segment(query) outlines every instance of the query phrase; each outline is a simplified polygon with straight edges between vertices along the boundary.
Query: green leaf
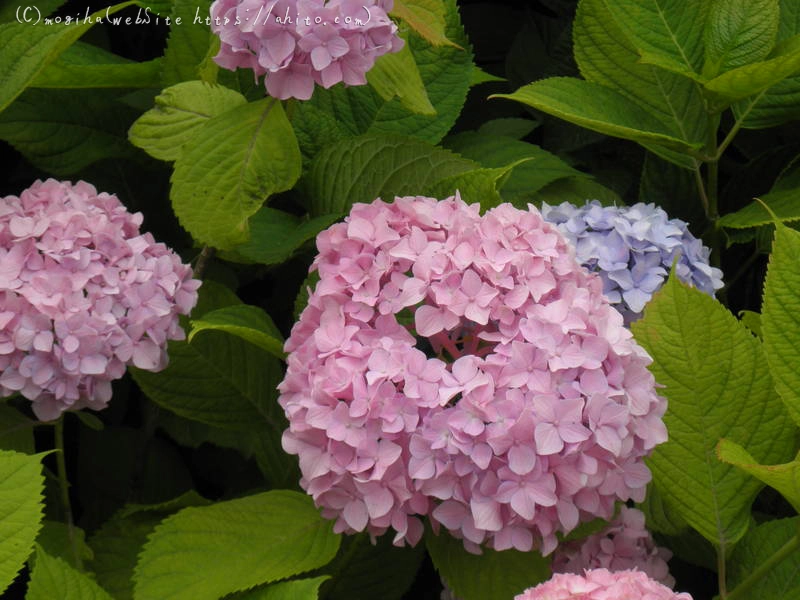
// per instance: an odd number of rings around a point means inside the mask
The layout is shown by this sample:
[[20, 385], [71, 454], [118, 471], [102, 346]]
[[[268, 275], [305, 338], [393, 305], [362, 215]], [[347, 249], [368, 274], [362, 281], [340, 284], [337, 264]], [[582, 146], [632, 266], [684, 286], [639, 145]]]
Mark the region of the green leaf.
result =
[[29, 89], [0, 115], [0, 138], [8, 142], [37, 168], [58, 176], [71, 175], [97, 161], [110, 158], [124, 159], [128, 160], [138, 158], [140, 152], [130, 146], [126, 138], [126, 131], [134, 117], [136, 111], [117, 101], [118, 91], [84, 90], [55, 90]]
[[654, 203], [666, 211], [671, 218], [678, 218], [690, 224], [690, 229], [699, 234], [703, 231], [694, 228], [702, 226], [705, 221], [705, 216], [694, 173], [664, 160], [652, 153], [647, 153], [641, 175], [638, 200], [644, 203]]
[[701, 80], [700, 74], [703, 64], [703, 34], [708, 12], [709, 2], [704, 1], [668, 0], [604, 0], [619, 27], [640, 53], [642, 61], [696, 80]]
[[380, 95], [383, 99], [389, 101], [396, 97], [400, 99], [405, 108], [415, 113], [425, 115], [435, 115], [436, 111], [429, 99], [419, 71], [408, 43], [399, 51], [385, 54], [377, 60], [374, 66], [367, 74], [367, 79], [369, 83]]
[[434, 46], [448, 45], [459, 47], [448, 39], [446, 33], [446, 11], [442, 0], [396, 0], [391, 14], [403, 20], [424, 39]]
[[170, 31], [164, 55], [162, 73], [162, 86], [167, 87], [183, 81], [198, 79], [199, 74], [197, 70], [208, 54], [209, 48], [217, 37], [209, 30], [210, 20], [210, 7], [212, 0], [173, 0], [172, 6]]
[[37, 76], [30, 86], [44, 88], [119, 88], [160, 87], [160, 78], [161, 62], [160, 58], [144, 62], [135, 62], [118, 56], [95, 46], [78, 41], [64, 51], [59, 57]]
[[764, 286], [764, 292], [761, 315], [761, 321], [766, 359], [775, 382], [775, 387], [795, 422], [800, 423], [800, 375], [795, 367], [800, 359], [800, 349], [797, 344], [800, 337], [800, 275], [797, 271], [798, 260], [800, 260], [800, 233], [781, 224], [776, 224], [775, 236]]
[[720, 73], [758, 61], [766, 57], [771, 51], [775, 43], [780, 19], [779, 0], [712, 0], [704, 35], [705, 49], [705, 62], [702, 74], [711, 79]]
[[[604, 0], [581, 0], [574, 22], [574, 54], [582, 76], [587, 80], [611, 88], [634, 102], [665, 124], [674, 137], [692, 143], [704, 143], [707, 138], [708, 120], [704, 107], [704, 101], [698, 85], [691, 80], [647, 63], [642, 62], [635, 46], [625, 36], [614, 20]], [[696, 161], [684, 155], [673, 156], [660, 151], [662, 156], [685, 167], [692, 167]]]
[[418, 35], [410, 33], [407, 42], [413, 55], [430, 101], [436, 111], [435, 115], [428, 116], [411, 113], [398, 98], [387, 102], [369, 86], [357, 86], [353, 87], [335, 86], [329, 90], [316, 89], [311, 100], [297, 104], [292, 120], [306, 157], [311, 158], [324, 147], [338, 140], [367, 133], [407, 135], [435, 144], [452, 128], [466, 100], [473, 68], [469, 43], [461, 23], [456, 0], [444, 0], [447, 37], [468, 50], [447, 46], [435, 47]]
[[[27, 5], [14, 3], [10, 3], [0, 6], [0, 24], [11, 22], [24, 22], [32, 25], [37, 21], [49, 15], [66, 2], [66, 0], [40, 0], [34, 5]], [[29, 8], [26, 14], [25, 8]]]
[[268, 196], [291, 188], [300, 176], [301, 159], [294, 132], [279, 102], [272, 99], [266, 99], [237, 107], [212, 118], [202, 124], [176, 161], [170, 196], [178, 219], [197, 241], [223, 249], [229, 249], [248, 240], [247, 219], [257, 212]]
[[800, 510], [800, 460], [777, 465], [762, 465], [741, 446], [729, 440], [721, 439], [716, 450], [718, 457], [721, 461], [735, 466], [767, 485], [776, 490], [794, 507], [796, 511]]
[[[728, 589], [733, 590], [752, 573], [755, 567], [763, 563], [765, 559], [773, 555], [794, 537], [798, 535], [800, 528], [800, 516], [769, 521], [752, 528], [734, 549], [728, 563]], [[800, 590], [800, 552], [794, 551], [781, 562], [773, 566], [757, 584], [753, 591], [757, 590], [758, 600], [786, 600], [797, 597]]]
[[26, 417], [15, 408], [4, 402], [0, 404], [0, 449], [5, 450], [11, 450], [22, 453], [29, 454], [33, 454], [35, 450], [33, 432], [34, 427], [38, 422], [30, 419]]
[[510, 137], [516, 140], [521, 140], [529, 135], [535, 129], [541, 124], [537, 120], [509, 117], [493, 119], [482, 124], [478, 129], [478, 133], [490, 136], [495, 136]]
[[10, 585], [32, 551], [35, 539], [42, 523], [44, 479], [40, 462], [44, 454], [30, 455], [9, 451], [0, 451], [0, 595]]
[[240, 259], [268, 265], [281, 263], [289, 259], [293, 253], [310, 240], [314, 239], [320, 231], [324, 230], [340, 218], [338, 214], [321, 216], [313, 218], [299, 218], [289, 213], [267, 207], [263, 207], [249, 219], [250, 240], [244, 244], [236, 247], [231, 253], [230, 259], [236, 261]]
[[330, 577], [326, 576], [322, 576], [311, 579], [302, 579], [276, 583], [233, 595], [227, 600], [316, 600], [318, 597], [319, 588]]
[[[774, 191], [763, 195], [761, 199], [781, 222], [790, 222], [800, 220], [800, 189]], [[719, 225], [727, 228], [738, 229], [745, 229], [773, 223], [773, 218], [759, 201], [755, 201], [740, 210], [722, 217], [719, 221]]]
[[371, 202], [379, 197], [390, 202], [395, 196], [416, 195], [440, 179], [473, 169], [477, 165], [450, 152], [413, 139], [390, 135], [367, 135], [349, 139], [328, 147], [317, 156], [303, 182], [306, 195], [310, 200], [311, 215], [346, 214], [355, 202]]
[[45, 520], [41, 529], [36, 539], [36, 543], [51, 556], [64, 560], [70, 567], [78, 569], [76, 562], [76, 551], [82, 561], [90, 561], [94, 556], [91, 548], [86, 544], [84, 531], [80, 528], [73, 525], [73, 530], [75, 549], [73, 549], [73, 541], [70, 537], [70, 529], [67, 524], [56, 521]]
[[524, 553], [514, 550], [496, 551], [484, 548], [481, 555], [471, 554], [464, 549], [463, 541], [455, 539], [446, 533], [438, 535], [426, 535], [426, 545], [434, 565], [442, 578], [454, 595], [462, 600], [503, 600], [514, 596], [550, 577], [550, 560], [542, 557], [537, 551]]
[[458, 192], [462, 200], [470, 204], [479, 203], [483, 211], [500, 205], [504, 201], [498, 190], [504, 185], [514, 168], [518, 165], [532, 159], [521, 159], [521, 160], [505, 167], [495, 168], [481, 168], [444, 178], [438, 181], [424, 191], [425, 195], [438, 198], [445, 198], [453, 196]]
[[568, 165], [558, 157], [535, 145], [502, 136], [497, 136], [479, 132], [464, 132], [457, 135], [449, 137], [444, 141], [444, 146], [464, 157], [475, 161], [487, 168], [502, 168], [514, 164], [512, 173], [499, 189], [503, 199], [523, 207], [537, 192], [552, 182], [569, 177], [588, 177]]
[[757, 337], [763, 337], [761, 326], [761, 316], [759, 313], [747, 310], [743, 310], [739, 312], [740, 321]]
[[705, 88], [717, 98], [721, 107], [741, 99], [761, 93], [790, 76], [800, 72], [800, 34], [786, 42], [780, 53], [767, 60], [748, 64], [726, 72], [705, 83]]
[[597, 182], [583, 177], [568, 177], [550, 183], [537, 192], [531, 200], [535, 203], [547, 202], [552, 205], [557, 205], [566, 201], [578, 205], [583, 205], [587, 199], [599, 200], [604, 206], [625, 205], [619, 194]]
[[656, 447], [648, 462], [653, 474], [653, 482], [670, 508], [712, 543], [723, 547], [733, 544], [744, 535], [750, 523], [750, 506], [761, 487], [760, 483], [716, 459], [713, 452], [720, 438], [726, 437], [745, 445], [763, 461], [779, 461], [792, 454], [794, 443], [793, 427], [775, 393], [760, 342], [718, 301], [672, 277], [648, 304], [643, 319], [631, 325], [637, 340], [654, 359], [651, 369], [669, 403], [664, 419], [670, 440]]
[[506, 81], [506, 79], [491, 74], [474, 65], [470, 79], [470, 88], [482, 84], [482, 83]]
[[112, 14], [135, 3], [129, 1], [93, 13], [89, 18], [77, 25], [46, 25], [41, 22], [38, 26], [23, 22], [14, 22], [0, 25], [0, 97], [0, 112], [6, 109], [31, 83], [39, 74], [63, 52], [83, 35], [99, 18], [105, 21], [106, 14]]
[[113, 599], [88, 576], [76, 570], [60, 558], [49, 555], [42, 547], [38, 545], [35, 565], [31, 574], [31, 579], [25, 600], [51, 600], [56, 597], [62, 600], [111, 600]]
[[188, 508], [164, 520], [151, 535], [141, 554], [135, 573], [135, 599], [140, 600], [217, 600], [220, 596], [302, 573], [322, 566], [334, 557], [339, 547], [340, 536], [332, 533], [333, 523], [322, 518], [309, 496], [295, 492], [277, 490], [199, 508]]
[[570, 122], [603, 134], [644, 143], [654, 143], [679, 152], [688, 152], [700, 148], [702, 144], [678, 139], [666, 124], [618, 92], [598, 84], [574, 78], [556, 77], [538, 81], [523, 87], [511, 94], [498, 94], [490, 97], [514, 100]]
[[180, 155], [184, 146], [204, 123], [210, 119], [238, 106], [246, 104], [246, 99], [239, 93], [224, 87], [211, 85], [198, 81], [189, 81], [166, 88], [155, 98], [155, 107], [142, 115], [131, 127], [128, 136], [131, 142], [155, 158], [167, 161], [175, 161]]
[[378, 537], [374, 545], [366, 532], [342, 538], [342, 547], [334, 560], [323, 568], [323, 572], [331, 574], [333, 578], [324, 585], [322, 592], [325, 600], [350, 600], [356, 598], [379, 598], [383, 600], [400, 600], [413, 583], [425, 553], [424, 544], [418, 544], [416, 548], [393, 546], [391, 534]]
[[281, 360], [285, 359], [282, 335], [266, 312], [255, 306], [241, 304], [220, 309], [206, 313], [199, 319], [192, 320], [192, 329], [188, 336], [188, 342], [192, 342], [201, 331], [222, 331], [241, 338], [268, 352]]

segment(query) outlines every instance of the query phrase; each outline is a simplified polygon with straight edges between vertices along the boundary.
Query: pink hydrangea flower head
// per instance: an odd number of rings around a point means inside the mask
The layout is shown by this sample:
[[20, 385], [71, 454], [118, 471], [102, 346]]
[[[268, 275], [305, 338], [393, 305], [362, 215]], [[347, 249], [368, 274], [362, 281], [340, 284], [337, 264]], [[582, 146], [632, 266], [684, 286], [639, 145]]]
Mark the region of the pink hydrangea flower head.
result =
[[556, 574], [549, 580], [516, 596], [514, 600], [693, 600], [689, 593], [676, 593], [669, 588], [651, 579], [643, 572], [632, 570], [613, 572], [606, 569], [593, 569], [581, 574]]
[[397, 544], [418, 541], [422, 533], [421, 516], [428, 516], [435, 528], [444, 527], [475, 552], [483, 542], [492, 548], [553, 551], [559, 532], [568, 532], [586, 519], [612, 517], [616, 500], [642, 499], [650, 474], [642, 459], [668, 437], [662, 419], [667, 403], [655, 393], [655, 381], [646, 368], [652, 359], [633, 340], [622, 319], [603, 296], [601, 278], [581, 268], [564, 238], [532, 206], [524, 211], [505, 204], [480, 215], [479, 205], [466, 205], [458, 196], [442, 201], [418, 196], [355, 205], [346, 219], [318, 235], [315, 263], [320, 279], [286, 344], [289, 366], [278, 397], [291, 425], [282, 438], [285, 450], [299, 456], [303, 486], [340, 531], [380, 534], [393, 527]]
[[375, 60], [384, 54], [399, 51], [405, 42], [397, 35], [398, 28], [387, 15], [393, 4], [383, 0], [215, 0], [210, 9], [212, 31], [220, 37], [220, 50], [214, 60], [225, 69], [250, 68], [257, 77], [265, 75], [265, 86], [269, 95], [282, 99], [295, 98], [307, 101], [312, 96], [315, 84], [328, 88], [340, 82], [350, 85], [363, 85], [367, 83], [365, 75], [374, 66]]
[[87, 407], [97, 410], [104, 408], [111, 397], [111, 382], [123, 375], [127, 364], [155, 372], [167, 365], [166, 341], [185, 338], [177, 315], [188, 314], [196, 302], [200, 282], [193, 279], [190, 266], [182, 264], [178, 256], [147, 233], [141, 234], [142, 213], [130, 214], [116, 196], [99, 192], [91, 185], [82, 181], [75, 184], [49, 179], [36, 182], [18, 196], [0, 197], [0, 398], [19, 392], [33, 403], [33, 411], [42, 421], [55, 419], [64, 411]]
[[607, 528], [582, 540], [571, 541], [558, 547], [554, 555], [552, 566], [554, 572], [579, 574], [588, 569], [604, 568], [613, 571], [637, 569], [653, 579], [671, 588], [675, 585], [675, 580], [669, 573], [668, 561], [672, 556], [672, 552], [663, 547], [656, 546], [651, 534], [645, 527], [645, 514], [634, 508], [622, 507], [620, 513]]

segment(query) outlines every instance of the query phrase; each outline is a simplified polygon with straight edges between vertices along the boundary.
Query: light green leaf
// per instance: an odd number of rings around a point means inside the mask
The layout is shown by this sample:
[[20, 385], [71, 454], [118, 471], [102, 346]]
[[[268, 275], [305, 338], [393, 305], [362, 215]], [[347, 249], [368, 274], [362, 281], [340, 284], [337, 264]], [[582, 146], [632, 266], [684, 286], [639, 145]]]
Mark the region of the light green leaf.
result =
[[425, 115], [435, 115], [436, 111], [429, 99], [408, 42], [400, 51], [385, 54], [377, 60], [374, 66], [367, 74], [367, 79], [369, 83], [380, 95], [384, 100], [389, 101], [398, 96], [405, 108], [414, 113]]
[[743, 310], [739, 312], [740, 321], [757, 337], [763, 337], [761, 326], [761, 314], [756, 312], [747, 310]]
[[[217, 37], [209, 30], [210, 18], [210, 7], [212, 0], [174, 0], [170, 16], [172, 22], [166, 48], [164, 54], [162, 73], [162, 86], [167, 87], [183, 81], [198, 79], [199, 75], [198, 70], [208, 53], [209, 48]], [[177, 24], [177, 18], [182, 21]], [[208, 25], [205, 18], [209, 18]]]
[[341, 536], [332, 533], [333, 523], [322, 518], [309, 496], [296, 492], [277, 490], [199, 508], [188, 508], [164, 520], [151, 535], [141, 554], [135, 573], [135, 599], [140, 600], [216, 600], [221, 596], [302, 573], [322, 566], [332, 559], [338, 550]]
[[446, 32], [446, 10], [444, 4], [441, 0], [395, 0], [393, 9], [391, 14], [403, 20], [423, 38], [434, 46], [449, 45], [459, 48], [461, 47], [447, 39]]
[[35, 565], [31, 574], [31, 579], [25, 600], [52, 600], [56, 598], [63, 600], [114, 600], [87, 575], [76, 570], [60, 558], [49, 555], [41, 546], [37, 546]]
[[104, 20], [107, 13], [112, 14], [135, 3], [129, 1], [95, 12], [86, 21], [76, 25], [46, 25], [42, 22], [37, 25], [14, 22], [0, 25], [0, 84], [0, 112], [6, 109], [42, 71], [73, 43], [79, 39], [96, 21], [98, 17]]
[[316, 600], [318, 597], [319, 588], [330, 577], [326, 576], [322, 576], [311, 579], [302, 579], [276, 583], [233, 595], [227, 600]]
[[705, 44], [705, 62], [702, 74], [711, 79], [720, 73], [761, 60], [769, 54], [775, 44], [780, 18], [779, 0], [711, 0], [704, 38]]
[[483, 211], [500, 205], [504, 201], [498, 190], [503, 187], [514, 168], [518, 165], [533, 159], [522, 159], [506, 167], [494, 168], [480, 168], [441, 179], [425, 190], [424, 194], [432, 197], [443, 198], [454, 196], [458, 192], [462, 200], [470, 204], [479, 203]]
[[760, 342], [718, 301], [672, 277], [648, 304], [643, 319], [631, 325], [637, 340], [654, 359], [651, 369], [669, 403], [664, 419], [670, 440], [656, 447], [648, 462], [653, 474], [653, 483], [671, 509], [712, 543], [725, 548], [744, 536], [750, 521], [750, 506], [761, 487], [759, 482], [716, 459], [714, 449], [721, 438], [726, 437], [745, 445], [763, 461], [781, 461], [793, 453], [794, 429], [775, 392]]
[[[292, 254], [307, 242], [315, 238], [319, 232], [325, 229], [339, 219], [340, 215], [324, 215], [309, 219], [301, 219], [289, 213], [267, 207], [263, 207], [249, 219], [250, 240], [244, 244], [236, 247], [231, 253], [230, 260], [239, 261], [250, 261], [269, 265], [281, 263], [290, 258]], [[228, 258], [224, 252], [223, 257]]]
[[67, 524], [57, 521], [45, 520], [41, 529], [36, 539], [36, 543], [51, 556], [62, 559], [71, 567], [77, 569], [76, 558], [76, 552], [82, 561], [90, 561], [94, 556], [91, 548], [86, 544], [84, 531], [79, 527], [73, 525], [73, 531], [75, 548], [73, 550], [73, 541], [70, 537], [70, 529]]
[[[728, 589], [732, 591], [751, 574], [756, 566], [761, 564], [797, 535], [800, 530], [800, 517], [792, 517], [765, 522], [751, 529], [734, 549], [728, 563]], [[751, 597], [757, 596], [758, 600], [788, 600], [800, 597], [800, 552], [794, 551], [781, 562], [772, 566], [762, 579], [752, 588]]]
[[246, 241], [249, 235], [247, 221], [262, 205], [270, 195], [290, 189], [299, 178], [301, 166], [301, 158], [293, 130], [279, 102], [269, 98], [235, 108], [210, 119], [200, 126], [175, 163], [170, 195], [177, 218], [197, 241], [223, 249], [229, 249]]
[[777, 465], [762, 465], [741, 446], [729, 440], [722, 439], [717, 446], [717, 456], [721, 461], [735, 466], [779, 492], [796, 510], [800, 512], [800, 460]]
[[538, 146], [503, 136], [492, 135], [485, 132], [464, 132], [448, 138], [444, 141], [444, 146], [464, 157], [475, 161], [486, 168], [502, 168], [513, 164], [513, 171], [500, 188], [502, 199], [523, 207], [534, 198], [535, 193], [554, 181], [570, 177], [588, 177], [570, 166], [553, 154], [544, 150]]
[[32, 551], [35, 539], [42, 523], [44, 479], [40, 462], [44, 454], [30, 455], [9, 451], [0, 451], [0, 595], [10, 585]]
[[389, 202], [396, 196], [416, 194], [442, 178], [474, 169], [477, 165], [450, 152], [416, 140], [392, 135], [367, 135], [349, 139], [328, 147], [317, 156], [303, 182], [306, 195], [310, 200], [311, 215], [346, 214], [354, 203], [361, 202], [369, 203], [379, 197]]
[[767, 60], [748, 64], [726, 72], [705, 83], [705, 88], [717, 98], [719, 106], [726, 106], [731, 103], [763, 92], [785, 79], [800, 72], [800, 34], [785, 43], [780, 52]]
[[4, 402], [0, 404], [0, 449], [5, 450], [11, 450], [22, 453], [29, 454], [33, 454], [35, 450], [33, 432], [34, 427], [38, 422], [30, 419], [26, 417], [15, 408]]
[[[582, 76], [589, 81], [609, 87], [633, 101], [665, 124], [674, 137], [691, 143], [703, 143], [707, 138], [708, 120], [699, 86], [691, 80], [647, 63], [642, 62], [635, 46], [625, 36], [614, 20], [604, 0], [581, 0], [573, 26], [574, 54]], [[675, 156], [662, 152], [657, 146], [652, 149], [669, 160], [686, 168], [694, 166], [695, 160], [681, 154]]]
[[[765, 203], [781, 222], [790, 222], [800, 220], [800, 189], [794, 189], [770, 192], [761, 196], [761, 201]], [[719, 225], [727, 228], [738, 229], [745, 229], [773, 223], [773, 218], [759, 201], [755, 201], [740, 210], [722, 217], [719, 221]]]
[[193, 327], [188, 336], [188, 342], [192, 342], [201, 331], [222, 331], [241, 338], [263, 349], [281, 360], [285, 359], [282, 335], [266, 312], [255, 306], [243, 304], [220, 309], [206, 313], [200, 318], [191, 321]]
[[196, 80], [177, 84], [165, 89], [155, 98], [155, 107], [142, 115], [131, 127], [128, 135], [131, 142], [155, 158], [167, 161], [175, 161], [180, 155], [184, 146], [198, 130], [201, 125], [210, 119], [238, 106], [246, 104], [246, 99], [239, 93], [224, 87], [211, 85]]
[[482, 83], [506, 81], [506, 79], [491, 74], [474, 65], [470, 78], [470, 88], [482, 84]]
[[30, 86], [44, 88], [119, 88], [160, 87], [160, 76], [161, 62], [160, 58], [140, 63], [125, 59], [95, 46], [78, 41], [64, 51], [59, 57], [37, 76]]
[[679, 152], [688, 152], [700, 148], [702, 144], [680, 140], [666, 124], [620, 93], [604, 86], [575, 78], [555, 77], [538, 81], [523, 87], [512, 94], [498, 94], [490, 97], [505, 98], [516, 101], [594, 131], [643, 143], [654, 143]]
[[705, 0], [604, 0], [619, 27], [638, 50], [644, 62], [700, 81], [703, 61], [703, 34], [707, 16], [709, 3]]
[[126, 131], [136, 114], [134, 110], [117, 101], [118, 91], [102, 90], [55, 90], [29, 89], [0, 115], [0, 138], [8, 142], [39, 169], [60, 176], [70, 175], [99, 160], [114, 158], [131, 160], [140, 156], [139, 152], [129, 144], [126, 138]]
[[537, 551], [524, 553], [514, 550], [496, 551], [484, 548], [481, 555], [471, 554], [464, 549], [463, 541], [455, 539], [444, 532], [439, 535], [426, 535], [427, 548], [434, 565], [444, 581], [456, 597], [462, 600], [501, 600], [512, 598], [528, 588], [534, 586], [550, 577], [550, 560], [542, 557]]
[[795, 422], [800, 423], [800, 374], [796, 368], [800, 357], [800, 349], [797, 344], [800, 339], [800, 275], [796, 269], [800, 258], [800, 233], [781, 224], [776, 224], [775, 236], [764, 286], [764, 292], [761, 315], [761, 321], [766, 359], [775, 382], [775, 387]]

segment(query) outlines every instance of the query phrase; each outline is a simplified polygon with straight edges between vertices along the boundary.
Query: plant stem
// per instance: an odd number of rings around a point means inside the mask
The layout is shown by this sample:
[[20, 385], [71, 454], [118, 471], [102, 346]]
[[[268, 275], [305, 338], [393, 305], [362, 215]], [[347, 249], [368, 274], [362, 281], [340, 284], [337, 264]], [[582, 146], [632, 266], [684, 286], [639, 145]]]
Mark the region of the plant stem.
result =
[[67, 477], [63, 434], [64, 420], [63, 415], [55, 422], [54, 429], [55, 445], [58, 477], [60, 486], [61, 498], [62, 505], [67, 521], [69, 539], [76, 567], [80, 570], [84, 569], [77, 542], [77, 535], [75, 529], [69, 492], [69, 482]]
[[708, 122], [708, 136], [706, 148], [706, 153], [715, 158], [707, 163], [706, 200], [707, 198], [706, 215], [711, 227], [709, 243], [711, 250], [711, 261], [712, 266], [720, 267], [721, 263], [722, 239], [721, 232], [718, 225], [719, 218], [718, 195], [719, 161], [717, 139], [720, 118], [720, 114], [710, 114]]
[[198, 258], [193, 271], [194, 277], [198, 279], [202, 279], [206, 268], [210, 260], [213, 256], [215, 252], [215, 248], [208, 246], [204, 246]]
[[726, 578], [726, 561], [724, 545], [721, 545], [717, 552], [717, 560], [718, 582], [721, 600], [728, 600]]
[[727, 595], [723, 594], [720, 596], [725, 600], [738, 600], [753, 597], [749, 595], [750, 589], [776, 566], [791, 554], [800, 548], [800, 538], [797, 534], [771, 556], [754, 570], [731, 592]]

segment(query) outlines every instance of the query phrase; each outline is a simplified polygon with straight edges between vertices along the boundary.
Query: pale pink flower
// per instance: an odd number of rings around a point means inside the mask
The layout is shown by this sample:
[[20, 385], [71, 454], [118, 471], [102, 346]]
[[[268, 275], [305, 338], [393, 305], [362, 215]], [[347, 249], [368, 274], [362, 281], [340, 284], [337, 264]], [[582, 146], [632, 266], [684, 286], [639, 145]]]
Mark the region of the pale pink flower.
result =
[[528, 589], [516, 596], [514, 600], [692, 600], [691, 594], [685, 593], [676, 593], [669, 588], [651, 579], [643, 572], [632, 570], [613, 572], [601, 568], [585, 571], [583, 575], [573, 574], [556, 574], [548, 581]]
[[[474, 552], [484, 543], [496, 549], [540, 550], [546, 554], [556, 548], [557, 536], [594, 517], [612, 518], [616, 501], [642, 500], [650, 475], [642, 459], [667, 436], [661, 419], [666, 407], [647, 368], [651, 358], [633, 340], [622, 319], [603, 296], [601, 279], [581, 268], [563, 237], [531, 206], [526, 212], [504, 204], [481, 215], [479, 205], [467, 205], [456, 196], [444, 201], [415, 196], [355, 205], [347, 218], [317, 236], [318, 255], [313, 265], [321, 277], [287, 343], [288, 368], [279, 399], [291, 425], [284, 435], [284, 449], [300, 457], [302, 484], [340, 532], [369, 531], [374, 537], [393, 527], [397, 544], [417, 542], [422, 534], [421, 517], [427, 516], [435, 528], [443, 526]], [[389, 444], [393, 452], [377, 457], [381, 444]]]
[[196, 302], [199, 281], [192, 279], [192, 269], [164, 245], [156, 242], [149, 233], [141, 234], [142, 213], [130, 214], [116, 196], [98, 192], [92, 185], [81, 181], [75, 184], [50, 179], [36, 182], [18, 196], [0, 197], [0, 397], [19, 392], [33, 403], [33, 412], [42, 420], [54, 420], [65, 410], [104, 409], [111, 396], [111, 381], [123, 376], [127, 365], [157, 372], [167, 366], [166, 341], [185, 338], [177, 315], [188, 314]]

